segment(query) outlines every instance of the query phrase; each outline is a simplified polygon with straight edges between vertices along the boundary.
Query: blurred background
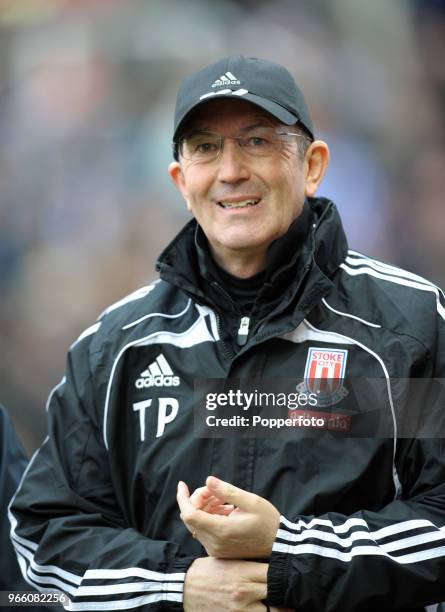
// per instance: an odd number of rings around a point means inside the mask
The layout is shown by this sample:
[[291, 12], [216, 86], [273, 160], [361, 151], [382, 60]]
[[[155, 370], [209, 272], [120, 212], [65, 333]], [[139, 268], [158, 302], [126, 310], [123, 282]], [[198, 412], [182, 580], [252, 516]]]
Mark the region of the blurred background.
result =
[[45, 434], [45, 402], [50, 389], [62, 378], [67, 347], [108, 305], [155, 278], [154, 263], [161, 250], [188, 218], [184, 206], [167, 177], [175, 93], [183, 76], [222, 56], [236, 53], [276, 60], [289, 68], [304, 91], [319, 135], [329, 143], [333, 160], [319, 195], [328, 195], [338, 204], [352, 247], [416, 272], [445, 286], [445, 231], [444, 208], [445, 180], [445, 2], [440, 0], [217, 0], [0, 0], [0, 400], [8, 409], [28, 452], [35, 450]]

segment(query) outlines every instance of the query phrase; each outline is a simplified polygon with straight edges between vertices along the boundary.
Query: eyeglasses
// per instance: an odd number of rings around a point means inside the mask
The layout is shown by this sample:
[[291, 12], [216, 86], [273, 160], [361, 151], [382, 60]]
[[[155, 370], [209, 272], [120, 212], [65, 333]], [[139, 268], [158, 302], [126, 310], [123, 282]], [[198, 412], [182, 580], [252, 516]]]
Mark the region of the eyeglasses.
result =
[[257, 158], [266, 158], [272, 156], [279, 151], [284, 144], [290, 142], [296, 137], [305, 137], [304, 134], [277, 131], [277, 128], [267, 127], [257, 127], [241, 135], [230, 137], [224, 137], [218, 133], [203, 131], [196, 131], [181, 138], [177, 143], [173, 143], [174, 147], [178, 147], [179, 154], [186, 159], [198, 163], [204, 163], [211, 162], [217, 159], [223, 149], [225, 140], [229, 139], [234, 140], [246, 155]]

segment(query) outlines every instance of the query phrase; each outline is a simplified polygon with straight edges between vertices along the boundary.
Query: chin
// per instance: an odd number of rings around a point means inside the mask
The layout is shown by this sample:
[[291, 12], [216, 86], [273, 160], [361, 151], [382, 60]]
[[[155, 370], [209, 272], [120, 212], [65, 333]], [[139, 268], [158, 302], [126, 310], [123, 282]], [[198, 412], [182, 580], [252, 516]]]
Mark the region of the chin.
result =
[[236, 231], [232, 231], [227, 233], [219, 232], [215, 232], [215, 238], [224, 248], [235, 249], [240, 249], [257, 248], [270, 243], [274, 238], [268, 240], [265, 236], [255, 235], [253, 231], [244, 230], [242, 231]]
[[221, 246], [225, 249], [236, 251], [243, 251], [260, 248], [264, 244], [260, 241], [245, 239], [232, 239], [234, 240], [220, 241]]

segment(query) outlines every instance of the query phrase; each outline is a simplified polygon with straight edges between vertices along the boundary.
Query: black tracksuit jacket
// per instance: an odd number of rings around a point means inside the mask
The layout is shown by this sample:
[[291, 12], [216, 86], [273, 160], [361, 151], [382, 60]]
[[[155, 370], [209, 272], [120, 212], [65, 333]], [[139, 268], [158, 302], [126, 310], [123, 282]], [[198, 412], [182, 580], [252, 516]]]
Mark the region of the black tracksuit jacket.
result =
[[[234, 351], [226, 329], [239, 325], [209, 293], [201, 276], [195, 240], [196, 224], [190, 221], [164, 252], [158, 263], [160, 279], [113, 305], [71, 346], [65, 376], [50, 396], [48, 406], [49, 434], [32, 460], [11, 507], [12, 538], [18, 555], [28, 569], [28, 580], [35, 586], [61, 589], [71, 597], [71, 610], [181, 610], [184, 575], [194, 559], [205, 554], [199, 542], [192, 538], [180, 519], [175, 497], [177, 482], [183, 479], [193, 491], [210, 473], [270, 500], [282, 515], [268, 570], [268, 603], [305, 611], [421, 610], [425, 605], [445, 599], [445, 457], [440, 402], [421, 399], [409, 405], [421, 425], [438, 432], [435, 437], [408, 438], [401, 434], [404, 390], [399, 380], [445, 377], [445, 301], [440, 291], [425, 279], [349, 250], [335, 205], [322, 198], [309, 201], [312, 221], [304, 243], [291, 250], [288, 263], [272, 279], [269, 290], [283, 273], [280, 300], [271, 300], [271, 308], [253, 314], [246, 343]], [[324, 352], [341, 361], [341, 377], [379, 379], [381, 392], [365, 410], [378, 409], [385, 435], [352, 435], [328, 429], [282, 437], [199, 437], [194, 434], [194, 380], [198, 378], [234, 379], [305, 379], [311, 367], [322, 366], [320, 378], [339, 377], [332, 363], [317, 361]], [[356, 395], [349, 394], [347, 408], [339, 401], [331, 409], [350, 414]]]

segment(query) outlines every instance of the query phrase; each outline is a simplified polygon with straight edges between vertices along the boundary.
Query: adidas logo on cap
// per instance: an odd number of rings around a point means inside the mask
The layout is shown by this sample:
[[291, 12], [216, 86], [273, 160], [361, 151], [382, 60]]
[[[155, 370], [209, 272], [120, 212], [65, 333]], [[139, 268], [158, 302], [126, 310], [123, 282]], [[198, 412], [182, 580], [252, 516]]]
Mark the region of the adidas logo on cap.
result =
[[234, 75], [229, 71], [217, 78], [212, 85], [212, 88], [222, 86], [233, 85], [237, 85], [241, 84], [240, 79], [239, 81], [235, 75]]
[[180, 380], [179, 376], [175, 376], [172, 370], [164, 356], [161, 353], [140, 375], [140, 376], [135, 383], [135, 387], [139, 389], [154, 387], [163, 387], [180, 386]]

